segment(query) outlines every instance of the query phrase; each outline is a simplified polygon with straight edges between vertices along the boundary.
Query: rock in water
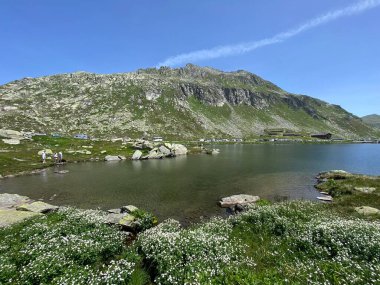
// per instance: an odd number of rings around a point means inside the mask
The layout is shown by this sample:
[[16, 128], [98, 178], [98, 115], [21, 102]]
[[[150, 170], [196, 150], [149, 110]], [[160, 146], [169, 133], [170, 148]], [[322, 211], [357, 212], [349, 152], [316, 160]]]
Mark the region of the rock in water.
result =
[[14, 208], [22, 204], [24, 204], [30, 202], [31, 202], [30, 198], [26, 196], [22, 196], [17, 194], [13, 194], [3, 193], [4, 194], [0, 194], [0, 208]]
[[28, 211], [36, 213], [46, 213], [54, 211], [58, 209], [59, 208], [58, 206], [54, 206], [44, 202], [40, 201], [36, 201], [29, 204], [25, 204], [21, 205], [16, 208], [19, 211]]
[[140, 150], [136, 150], [133, 155], [132, 158], [132, 160], [139, 160], [141, 158], [142, 154], [142, 152]]
[[139, 209], [136, 206], [132, 205], [128, 205], [126, 206], [122, 206], [121, 208], [121, 212], [132, 213], [136, 211], [137, 210]]
[[159, 159], [163, 158], [164, 155], [160, 152], [159, 153], [158, 149], [154, 148], [155, 149], [152, 149], [149, 153], [147, 157], [149, 158], [147, 159]]
[[173, 153], [177, 156], [178, 155], [186, 155], [188, 151], [186, 147], [184, 145], [180, 144], [172, 144], [172, 149], [171, 149]]
[[105, 161], [118, 161], [122, 159], [118, 156], [107, 155], [105, 158]]
[[163, 146], [161, 146], [158, 148], [159, 152], [163, 154], [165, 156], [170, 156], [171, 152], [170, 149], [169, 149], [166, 147], [162, 145]]
[[261, 199], [258, 197], [260, 196], [255, 196], [243, 194], [239, 194], [241, 195], [235, 195], [223, 198], [219, 201], [219, 205], [224, 208], [230, 207], [233, 206], [240, 204], [241, 205], [245, 205], [254, 203]]

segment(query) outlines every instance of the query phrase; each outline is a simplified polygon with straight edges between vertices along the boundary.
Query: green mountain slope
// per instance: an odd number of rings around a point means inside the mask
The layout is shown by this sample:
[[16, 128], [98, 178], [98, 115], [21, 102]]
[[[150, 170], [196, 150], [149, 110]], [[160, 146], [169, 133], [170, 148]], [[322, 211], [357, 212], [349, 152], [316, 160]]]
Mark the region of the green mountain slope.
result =
[[18, 80], [0, 86], [0, 128], [8, 128], [18, 130], [32, 130], [40, 132], [57, 132], [71, 134], [79, 132], [97, 136], [138, 136], [144, 133], [160, 135], [170, 138], [192, 138], [209, 136], [236, 137], [249, 137], [263, 133], [263, 129], [280, 127], [305, 132], [328, 132], [345, 137], [357, 137], [379, 135], [374, 129], [363, 123], [361, 119], [336, 106], [307, 96], [291, 94], [268, 81], [246, 71], [224, 72], [206, 67], [200, 67], [189, 64], [185, 67], [176, 69], [167, 68], [138, 70], [138, 72], [114, 74], [98, 74], [82, 72]]
[[372, 114], [373, 115], [369, 115], [362, 117], [362, 120], [367, 124], [373, 127], [380, 129], [380, 115]]

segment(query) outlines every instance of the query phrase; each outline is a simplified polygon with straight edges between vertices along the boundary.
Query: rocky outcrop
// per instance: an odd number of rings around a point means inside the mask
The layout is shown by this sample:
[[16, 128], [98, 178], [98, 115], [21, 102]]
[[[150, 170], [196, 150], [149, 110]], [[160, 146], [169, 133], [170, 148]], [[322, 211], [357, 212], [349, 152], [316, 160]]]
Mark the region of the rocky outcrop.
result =
[[15, 194], [2, 193], [4, 194], [0, 194], [0, 227], [9, 226], [23, 221], [29, 218], [35, 217], [47, 212], [52, 211], [58, 209], [58, 207], [50, 205], [46, 203], [42, 202], [35, 202], [28, 197]]
[[136, 150], [132, 157], [133, 160], [142, 159], [161, 159], [167, 157], [174, 157], [180, 155], [186, 155], [188, 152], [187, 148], [183, 145], [181, 144], [169, 143], [166, 143], [162, 144], [158, 144], [149, 151], [147, 155], [144, 156], [140, 150]]
[[17, 206], [16, 210], [17, 209], [19, 211], [28, 211], [36, 213], [47, 213], [58, 210], [59, 207], [58, 206], [54, 206], [44, 202], [40, 201], [35, 201], [37, 202], [28, 203]]
[[260, 197], [258, 196], [248, 195], [244, 194], [240, 194], [238, 195], [234, 195], [227, 197], [221, 199], [218, 204], [219, 204], [220, 207], [227, 208], [232, 207], [238, 205], [247, 205], [252, 204], [260, 200]]

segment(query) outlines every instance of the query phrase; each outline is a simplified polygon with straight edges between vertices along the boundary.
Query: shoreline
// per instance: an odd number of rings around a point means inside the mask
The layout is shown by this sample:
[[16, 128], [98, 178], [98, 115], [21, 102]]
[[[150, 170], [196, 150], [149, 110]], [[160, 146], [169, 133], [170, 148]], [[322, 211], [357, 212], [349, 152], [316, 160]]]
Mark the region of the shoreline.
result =
[[[348, 140], [342, 141], [320, 140], [305, 140], [293, 139], [293, 140], [277, 138], [266, 139], [258, 139], [240, 142], [226, 142], [220, 141], [210, 142], [188, 141], [175, 141], [175, 142], [186, 146], [189, 150], [188, 155], [202, 154], [202, 149], [200, 149], [200, 145], [204, 146], [225, 145], [231, 145], [240, 144], [245, 145], [268, 144], [340, 144], [344, 145], [349, 144], [366, 144], [369, 142]], [[28, 156], [33, 163], [21, 168], [30, 168], [21, 171], [17, 170], [17, 165], [24, 160], [16, 158], [7, 160], [8, 165], [0, 172], [0, 179], [17, 177], [19, 176], [39, 174], [49, 168], [56, 166], [56, 164], [48, 163], [47, 165], [43, 165], [29, 149], [26, 150], [21, 148], [21, 156]], [[105, 153], [121, 153], [125, 158], [125, 160], [132, 160], [133, 152], [139, 149], [123, 143], [124, 145], [114, 141], [92, 141], [73, 139], [69, 139], [71, 147], [75, 141], [77, 147], [83, 147], [82, 144], [90, 144], [90, 145], [99, 143], [103, 145], [108, 145], [101, 151], [106, 151]], [[85, 153], [79, 153], [70, 154], [65, 152], [65, 157], [69, 157], [65, 163], [101, 162], [105, 160], [102, 156], [103, 153], [97, 153], [97, 157], [89, 157]], [[62, 139], [68, 140], [68, 138], [47, 138], [54, 142], [54, 147], [52, 141], [45, 145], [39, 144], [38, 149], [47, 149], [54, 148], [60, 141]], [[13, 156], [19, 156], [20, 153], [14, 151]], [[24, 145], [33, 144], [33, 142], [23, 142]], [[6, 149], [3, 153], [11, 153], [11, 150]], [[6, 170], [13, 167], [16, 168], [14, 171]], [[124, 150], [120, 149], [120, 146], [125, 148]], [[37, 147], [32, 150], [36, 151]], [[373, 142], [370, 144], [378, 144]], [[114, 149], [118, 146], [118, 150]], [[162, 142], [163, 144], [167, 142]]]

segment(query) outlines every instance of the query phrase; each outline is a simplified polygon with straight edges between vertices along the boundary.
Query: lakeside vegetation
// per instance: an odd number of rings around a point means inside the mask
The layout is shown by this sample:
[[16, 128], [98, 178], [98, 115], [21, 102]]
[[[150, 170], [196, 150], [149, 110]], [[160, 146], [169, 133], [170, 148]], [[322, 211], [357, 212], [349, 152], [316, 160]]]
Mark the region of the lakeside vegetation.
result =
[[[144, 231], [133, 241], [116, 227], [104, 224], [101, 212], [68, 208], [0, 230], [0, 284], [208, 284], [378, 284], [380, 280], [380, 214], [365, 216], [357, 213], [352, 209], [372, 199], [372, 206], [380, 207], [380, 177], [348, 175], [346, 179], [331, 177], [323, 181], [328, 192], [334, 196], [334, 202], [330, 204], [299, 201], [275, 203], [260, 201], [241, 214], [224, 219], [215, 218], [182, 228], [178, 222], [170, 219]], [[342, 190], [363, 186], [376, 188], [372, 193]]]
[[[32, 140], [21, 140], [19, 145], [13, 145], [7, 144], [0, 140], [0, 176], [17, 175], [24, 174], [50, 167], [55, 165], [51, 156], [48, 156], [45, 164], [42, 163], [41, 156], [37, 153], [44, 149], [50, 149], [54, 152], [63, 151], [64, 159], [69, 163], [93, 161], [103, 161], [106, 155], [118, 155], [126, 157], [127, 159], [131, 157], [135, 150], [131, 143], [124, 143], [119, 140], [115, 141], [107, 140], [87, 140], [68, 137], [34, 136]], [[248, 140], [239, 142], [240, 143], [264, 143], [277, 141], [281, 142], [312, 143], [349, 143], [353, 141], [341, 140], [342, 141], [319, 140], [313, 139], [307, 134], [303, 134], [299, 137], [289, 137], [264, 135], [255, 137]], [[233, 144], [237, 142], [220, 140], [220, 141], [201, 142], [197, 141], [176, 141], [185, 144], [188, 148], [190, 153], [201, 153], [200, 145], [207, 147], [210, 145], [211, 149], [213, 144]], [[145, 155], [147, 151], [142, 150]]]

